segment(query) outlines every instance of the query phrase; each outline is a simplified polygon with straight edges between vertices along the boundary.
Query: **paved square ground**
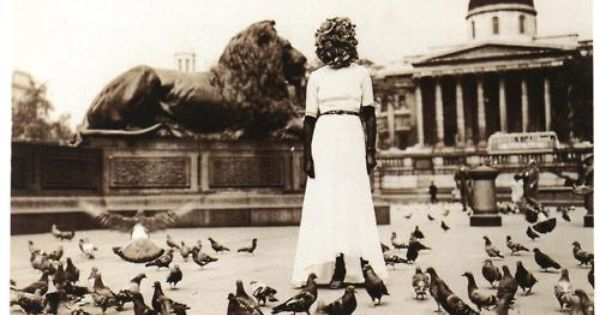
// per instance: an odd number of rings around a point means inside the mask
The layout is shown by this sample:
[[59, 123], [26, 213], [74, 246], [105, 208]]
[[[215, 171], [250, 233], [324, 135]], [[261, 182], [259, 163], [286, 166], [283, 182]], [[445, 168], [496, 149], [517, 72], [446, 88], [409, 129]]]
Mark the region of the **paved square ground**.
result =
[[[440, 275], [460, 297], [467, 301], [467, 280], [460, 275], [467, 270], [473, 272], [480, 287], [488, 287], [481, 274], [481, 266], [485, 257], [483, 235], [487, 235], [502, 250], [506, 252], [505, 237], [509, 234], [517, 241], [530, 248], [537, 247], [554, 258], [570, 271], [573, 288], [583, 288], [592, 298], [593, 290], [587, 281], [588, 269], [580, 268], [572, 255], [572, 242], [578, 240], [586, 250], [593, 250], [593, 228], [583, 228], [583, 208], [571, 213], [572, 222], [566, 222], [559, 217], [556, 229], [549, 235], [532, 242], [525, 235], [527, 223], [521, 215], [506, 215], [502, 217], [503, 227], [479, 228], [469, 227], [468, 217], [455, 205], [439, 205], [432, 207], [425, 205], [395, 205], [392, 209], [390, 225], [378, 227], [383, 243], [390, 244], [390, 232], [396, 231], [401, 239], [406, 239], [417, 223], [426, 236], [423, 242], [434, 249], [429, 252], [422, 252], [416, 263], [424, 269], [429, 266], [435, 267]], [[289, 283], [295, 251], [298, 227], [255, 227], [249, 228], [201, 228], [168, 230], [169, 235], [190, 244], [201, 238], [207, 251], [212, 254], [207, 238], [211, 236], [234, 249], [249, 244], [252, 237], [259, 238], [258, 247], [254, 255], [242, 255], [234, 252], [218, 255], [219, 261], [202, 270], [190, 260], [186, 264], [178, 254], [174, 260], [182, 269], [184, 276], [177, 290], [166, 290], [167, 296], [191, 306], [190, 314], [226, 314], [228, 292], [235, 292], [235, 279], [243, 279], [249, 292], [248, 282], [258, 280], [269, 284], [277, 289], [279, 300], [285, 299], [296, 291]], [[81, 271], [81, 281], [85, 281], [92, 267], [97, 266], [102, 273], [104, 282], [115, 291], [125, 288], [129, 280], [139, 272], [146, 272], [147, 278], [142, 283], [142, 292], [148, 305], [152, 294], [151, 283], [158, 279], [166, 287], [167, 269], [146, 268], [142, 265], [126, 263], [112, 253], [111, 247], [126, 243], [130, 236], [118, 232], [99, 230], [77, 232], [76, 239], [86, 236], [100, 248], [96, 260], [89, 260], [81, 256], [76, 241], [58, 241], [49, 234], [24, 235], [11, 237], [11, 276], [21, 287], [39, 278], [39, 273], [30, 267], [27, 241], [32, 240], [40, 247], [51, 250], [61, 243], [65, 248], [65, 257], [72, 257], [75, 264]], [[390, 278], [387, 283], [391, 296], [385, 297], [382, 306], [373, 307], [365, 290], [359, 289], [357, 296], [359, 304], [356, 314], [432, 314], [436, 307], [434, 300], [430, 296], [424, 301], [415, 301], [411, 281], [415, 265], [399, 265], [394, 269], [390, 267]], [[545, 273], [538, 270], [531, 253], [518, 256], [508, 256], [503, 260], [493, 261], [498, 265], [507, 264], [514, 275], [516, 261], [520, 259], [539, 281], [533, 290], [533, 294], [526, 297], [518, 293], [516, 307], [510, 314], [558, 314], [558, 305], [553, 294], [553, 287], [559, 277], [559, 273]], [[318, 298], [328, 302], [342, 295], [342, 290], [320, 289]], [[160, 245], [165, 246], [166, 231], [152, 234], [152, 239]], [[106, 314], [134, 314], [129, 303], [127, 308], [120, 313], [111, 308]], [[442, 218], [451, 228], [448, 232], [443, 232], [439, 225]], [[101, 309], [90, 306], [85, 306], [90, 313], [99, 314]], [[11, 314], [23, 314], [15, 305], [11, 310]], [[429, 212], [437, 219], [431, 222], [425, 217]], [[444, 209], [452, 209], [446, 218], [442, 214]], [[403, 216], [410, 213], [414, 214], [409, 220]], [[264, 313], [270, 313], [270, 307], [264, 307]]]

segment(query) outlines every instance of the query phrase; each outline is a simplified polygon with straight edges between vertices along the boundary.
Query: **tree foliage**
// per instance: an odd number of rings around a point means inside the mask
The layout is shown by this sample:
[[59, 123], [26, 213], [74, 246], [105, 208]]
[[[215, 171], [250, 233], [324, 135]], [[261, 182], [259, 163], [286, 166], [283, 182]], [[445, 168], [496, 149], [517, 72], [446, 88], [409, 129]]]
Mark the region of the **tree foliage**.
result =
[[45, 84], [39, 84], [32, 82], [31, 87], [20, 97], [13, 99], [12, 106], [12, 139], [19, 141], [57, 141], [61, 143], [65, 143], [71, 138], [73, 134], [68, 122], [71, 116], [67, 114], [63, 114], [54, 120], [50, 118], [50, 114], [54, 109], [51, 103], [46, 96], [46, 88]]

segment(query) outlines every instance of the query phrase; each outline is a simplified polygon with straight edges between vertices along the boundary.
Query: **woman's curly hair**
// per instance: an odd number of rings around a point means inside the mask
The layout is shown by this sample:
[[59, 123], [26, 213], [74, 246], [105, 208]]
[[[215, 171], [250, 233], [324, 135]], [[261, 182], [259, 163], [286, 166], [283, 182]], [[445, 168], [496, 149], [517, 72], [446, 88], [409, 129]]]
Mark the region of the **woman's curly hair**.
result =
[[350, 19], [346, 17], [335, 17], [330, 18], [323, 22], [315, 34], [316, 53], [318, 57], [324, 64], [329, 65], [335, 68], [340, 68], [348, 66], [353, 62], [358, 60], [358, 53], [356, 49], [358, 42], [355, 36], [355, 29], [356, 25], [352, 23]]

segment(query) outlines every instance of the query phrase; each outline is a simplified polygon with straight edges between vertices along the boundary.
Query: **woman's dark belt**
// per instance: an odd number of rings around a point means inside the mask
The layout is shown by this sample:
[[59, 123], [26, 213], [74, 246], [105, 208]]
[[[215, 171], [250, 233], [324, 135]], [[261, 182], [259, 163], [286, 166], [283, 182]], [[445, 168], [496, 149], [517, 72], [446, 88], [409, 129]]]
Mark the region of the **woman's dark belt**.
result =
[[322, 113], [320, 113], [320, 116], [325, 115], [351, 115], [360, 116], [358, 112], [346, 110], [333, 110]]

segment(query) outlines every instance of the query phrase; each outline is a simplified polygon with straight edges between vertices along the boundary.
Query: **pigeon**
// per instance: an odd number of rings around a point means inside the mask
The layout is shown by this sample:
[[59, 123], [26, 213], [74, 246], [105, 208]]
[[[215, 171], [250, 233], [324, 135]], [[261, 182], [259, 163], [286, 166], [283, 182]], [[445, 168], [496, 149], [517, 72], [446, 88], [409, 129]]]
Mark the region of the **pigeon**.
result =
[[52, 281], [55, 287], [59, 290], [63, 288], [68, 280], [67, 275], [64, 270], [63, 265], [62, 263], [59, 263], [57, 269], [52, 278]]
[[500, 281], [498, 285], [497, 293], [497, 297], [500, 298], [508, 296], [513, 299], [518, 289], [518, 284], [516, 279], [512, 277], [512, 276], [507, 265], [502, 266], [503, 276]]
[[593, 302], [584, 291], [580, 289], [576, 289], [571, 297], [571, 314], [594, 315], [594, 304]]
[[316, 300], [318, 296], [317, 285], [315, 281], [317, 277], [315, 273], [311, 273], [308, 277], [306, 284], [300, 292], [284, 302], [274, 307], [271, 314], [276, 314], [282, 312], [305, 312], [310, 315], [309, 309]]
[[537, 248], [533, 248], [534, 253], [534, 257], [535, 261], [541, 268], [542, 269], [547, 272], [549, 268], [560, 269], [561, 265], [559, 264], [550, 257], [542, 252]]
[[560, 212], [563, 219], [568, 222], [571, 222], [571, 219], [568, 213], [569, 212], [568, 208], [561, 206], [560, 205], [557, 209], [558, 212]]
[[78, 268], [74, 265], [71, 258], [67, 256], [66, 263], [65, 271], [67, 279], [67, 280], [71, 282], [76, 283], [78, 282], [80, 273]]
[[572, 286], [569, 277], [569, 273], [567, 269], [562, 269], [560, 278], [554, 287], [554, 294], [558, 302], [560, 307], [560, 311], [562, 312], [564, 308], [570, 306], [572, 294]]
[[225, 246], [221, 244], [217, 241], [210, 237], [208, 239], [210, 243], [213, 250], [217, 253], [225, 252], [226, 251], [230, 251], [230, 249]]
[[363, 268], [363, 274], [365, 281], [364, 285], [367, 292], [371, 298], [373, 302], [377, 304], [381, 304], [381, 299], [383, 295], [389, 295], [387, 288], [381, 279], [377, 275], [373, 269], [368, 263]]
[[357, 303], [355, 295], [355, 287], [351, 285], [346, 287], [343, 296], [336, 300], [328, 304], [319, 304], [317, 308], [317, 312], [322, 312], [329, 315], [350, 315], [355, 311], [357, 307]]
[[98, 272], [98, 271], [97, 267], [93, 266], [91, 270], [87, 280], [88, 280], [89, 288], [92, 289], [93, 289], [96, 276], [96, 275]]
[[93, 290], [91, 293], [94, 304], [102, 309], [103, 315], [108, 307], [115, 307], [119, 312], [122, 308], [122, 302], [114, 292], [109, 288], [105, 286], [102, 280], [101, 273], [97, 271], [95, 278]]
[[579, 242], [577, 241], [572, 242], [573, 248], [573, 252], [574, 258], [580, 262], [580, 265], [588, 265], [592, 262], [594, 258], [594, 254], [583, 250]]
[[128, 262], [135, 263], [147, 263], [155, 260], [164, 254], [165, 250], [156, 245], [150, 238], [150, 233], [155, 231], [162, 230], [175, 224], [179, 217], [183, 217], [195, 209], [195, 204], [190, 202], [185, 204], [176, 210], [172, 211], [161, 212], [150, 217], [147, 217], [142, 210], [138, 210], [133, 217], [124, 216], [116, 213], [110, 212], [106, 209], [80, 200], [79, 205], [85, 211], [94, 217], [105, 227], [123, 232], [129, 233], [131, 239], [125, 246], [117, 247], [113, 247], [113, 251], [122, 259]]
[[533, 275], [533, 274], [526, 269], [523, 265], [521, 261], [517, 261], [516, 265], [516, 269], [515, 278], [518, 284], [526, 295], [530, 295], [532, 288], [538, 281]]
[[169, 234], [167, 234], [166, 237], [166, 243], [169, 248], [178, 249], [180, 248], [180, 246], [177, 242], [173, 240]]
[[154, 287], [154, 291], [151, 303], [153, 309], [161, 314], [172, 314], [181, 315], [186, 314], [190, 307], [185, 304], [176, 302], [170, 299], [164, 295], [161, 285], [159, 281], [155, 281], [153, 287]]
[[46, 254], [42, 252], [35, 252], [31, 255], [30, 260], [31, 266], [35, 269], [43, 272], [45, 271], [49, 273], [49, 274], [53, 274], [56, 270], [55, 262], [54, 262], [49, 258], [48, 258]]
[[192, 250], [192, 257], [194, 262], [200, 266], [203, 267], [209, 264], [210, 263], [218, 261], [218, 258], [212, 257], [207, 254], [203, 252], [197, 247], [193, 247]]
[[401, 242], [398, 240], [396, 232], [392, 232], [391, 235], [391, 242], [392, 246], [396, 249], [400, 249], [407, 248], [409, 244]]
[[513, 297], [506, 295], [505, 296], [498, 298], [498, 300], [495, 309], [496, 315], [509, 315], [509, 310], [512, 305], [513, 301]]
[[528, 237], [532, 240], [534, 240], [538, 238], [540, 238], [540, 234], [535, 231], [531, 226], [528, 226], [526, 233]]
[[257, 308], [249, 304], [245, 300], [235, 297], [234, 293], [228, 293], [228, 299], [229, 301], [227, 311], [227, 315], [259, 315], [263, 313]]
[[188, 246], [187, 246], [182, 240], [181, 245], [179, 248], [180, 253], [185, 262], [187, 262], [188, 258], [191, 253], [191, 248]]
[[485, 241], [485, 246], [484, 248], [488, 256], [492, 258], [498, 257], [500, 258], [504, 258], [504, 257], [499, 250], [495, 247], [487, 236], [482, 237]]
[[267, 300], [270, 302], [278, 302], [278, 299], [274, 296], [277, 292], [275, 289], [265, 284], [255, 281], [251, 281], [250, 286], [252, 291], [252, 295], [255, 297], [259, 305], [266, 305]]
[[252, 254], [255, 250], [257, 247], [257, 238], [253, 238], [252, 241], [251, 245], [246, 247], [239, 248], [237, 251], [238, 253], [241, 252], [246, 252]]
[[124, 294], [128, 295], [128, 298], [133, 302], [134, 306], [134, 315], [161, 315], [161, 314], [147, 306], [141, 293], [137, 292], [131, 292], [126, 290], [125, 289]]
[[415, 226], [415, 228], [413, 232], [412, 231], [412, 236], [413, 236], [417, 239], [421, 239], [425, 238], [424, 234], [420, 230], [418, 226]]
[[418, 299], [419, 299], [423, 300], [425, 297], [430, 286], [431, 280], [428, 274], [423, 273], [420, 267], [416, 267], [415, 272], [412, 279], [412, 284], [415, 291], [416, 297]]
[[588, 281], [593, 288], [594, 288], [594, 262], [592, 259], [591, 263], [592, 267], [590, 271], [588, 273]]
[[450, 210], [449, 209], [445, 209], [443, 213], [441, 214], [445, 217], [448, 216], [450, 212]]
[[151, 266], [155, 266], [158, 268], [156, 269], [165, 268], [169, 268], [169, 264], [173, 261], [173, 249], [169, 249], [166, 253], [155, 260], [151, 262], [146, 263], [145, 266], [147, 267]]
[[343, 253], [339, 253], [336, 257], [335, 262], [334, 272], [330, 281], [329, 286], [330, 288], [335, 289], [340, 288], [342, 285], [344, 281], [346, 274], [346, 270], [345, 266], [344, 255]]
[[58, 229], [56, 224], [52, 224], [51, 229], [51, 233], [53, 236], [61, 241], [64, 240], [72, 240], [75, 234], [75, 231], [65, 232], [61, 231]]
[[48, 290], [49, 280], [49, 273], [47, 272], [43, 272], [39, 280], [35, 281], [26, 287], [21, 289], [19, 289], [16, 291], [24, 292], [32, 294], [37, 290], [39, 290], [41, 295], [42, 295], [46, 294]]
[[513, 241], [510, 235], [507, 235], [506, 238], [506, 244], [510, 251], [511, 251], [511, 255], [513, 255], [516, 253], [518, 254], [519, 251], [525, 251], [529, 252], [529, 249], [519, 243]]
[[452, 291], [444, 281], [440, 278], [432, 267], [429, 267], [426, 271], [431, 277], [431, 283], [429, 291], [431, 295], [437, 303], [439, 309], [435, 312], [441, 312], [440, 306], [450, 314], [472, 315], [479, 314], [472, 309], [457, 296]]
[[468, 281], [468, 295], [471, 302], [476, 305], [480, 312], [482, 308], [488, 309], [497, 303], [497, 297], [480, 290], [476, 284], [473, 274], [470, 272], [465, 272], [462, 276], [466, 277]]
[[446, 223], [442, 220], [441, 223], [441, 227], [445, 232], [449, 230], [451, 228], [449, 227], [448, 227]]
[[408, 262], [415, 262], [418, 257], [419, 251], [423, 250], [427, 250], [432, 249], [424, 245], [418, 241], [414, 240], [410, 242], [406, 253], [406, 257]]
[[412, 215], [412, 213], [408, 213], [410, 214], [404, 215], [404, 218], [408, 220], [411, 219]]
[[556, 225], [556, 218], [551, 218], [537, 223], [532, 226], [532, 227], [535, 231], [539, 233], [546, 234], [552, 232]]
[[182, 279], [182, 272], [178, 265], [174, 264], [170, 269], [170, 271], [166, 281], [168, 283], [174, 287], [176, 287], [177, 283], [181, 281]]
[[62, 245], [59, 245], [56, 249], [50, 252], [47, 256], [50, 259], [58, 261], [61, 259], [64, 253], [64, 250]]
[[241, 299], [245, 301], [250, 305], [258, 309], [259, 305], [257, 301], [245, 291], [245, 289], [241, 280], [236, 280], [236, 291], [235, 296], [236, 298]]
[[384, 253], [383, 253], [385, 265], [391, 265], [395, 268], [395, 264], [401, 263], [408, 264], [409, 262], [405, 259], [400, 257], [396, 254], [391, 252], [392, 251], [388, 251]]
[[382, 252], [383, 253], [384, 253], [390, 250], [390, 247], [383, 243], [380, 243], [381, 248]]
[[17, 292], [15, 293], [15, 297], [11, 299], [11, 305], [15, 304], [20, 306], [26, 314], [42, 314], [46, 305], [40, 289], [36, 289], [33, 293]]
[[129, 283], [127, 288], [120, 291], [117, 295], [118, 299], [123, 303], [132, 302], [134, 302], [133, 297], [130, 293], [140, 293], [140, 289], [141, 281], [147, 276], [143, 273], [140, 273], [131, 279]]
[[427, 218], [431, 221], [434, 221], [436, 219], [433, 217], [429, 214], [427, 214]]
[[86, 237], [79, 240], [79, 248], [83, 255], [89, 259], [93, 259], [96, 257], [95, 256], [94, 252], [98, 250], [89, 240], [90, 239]]

